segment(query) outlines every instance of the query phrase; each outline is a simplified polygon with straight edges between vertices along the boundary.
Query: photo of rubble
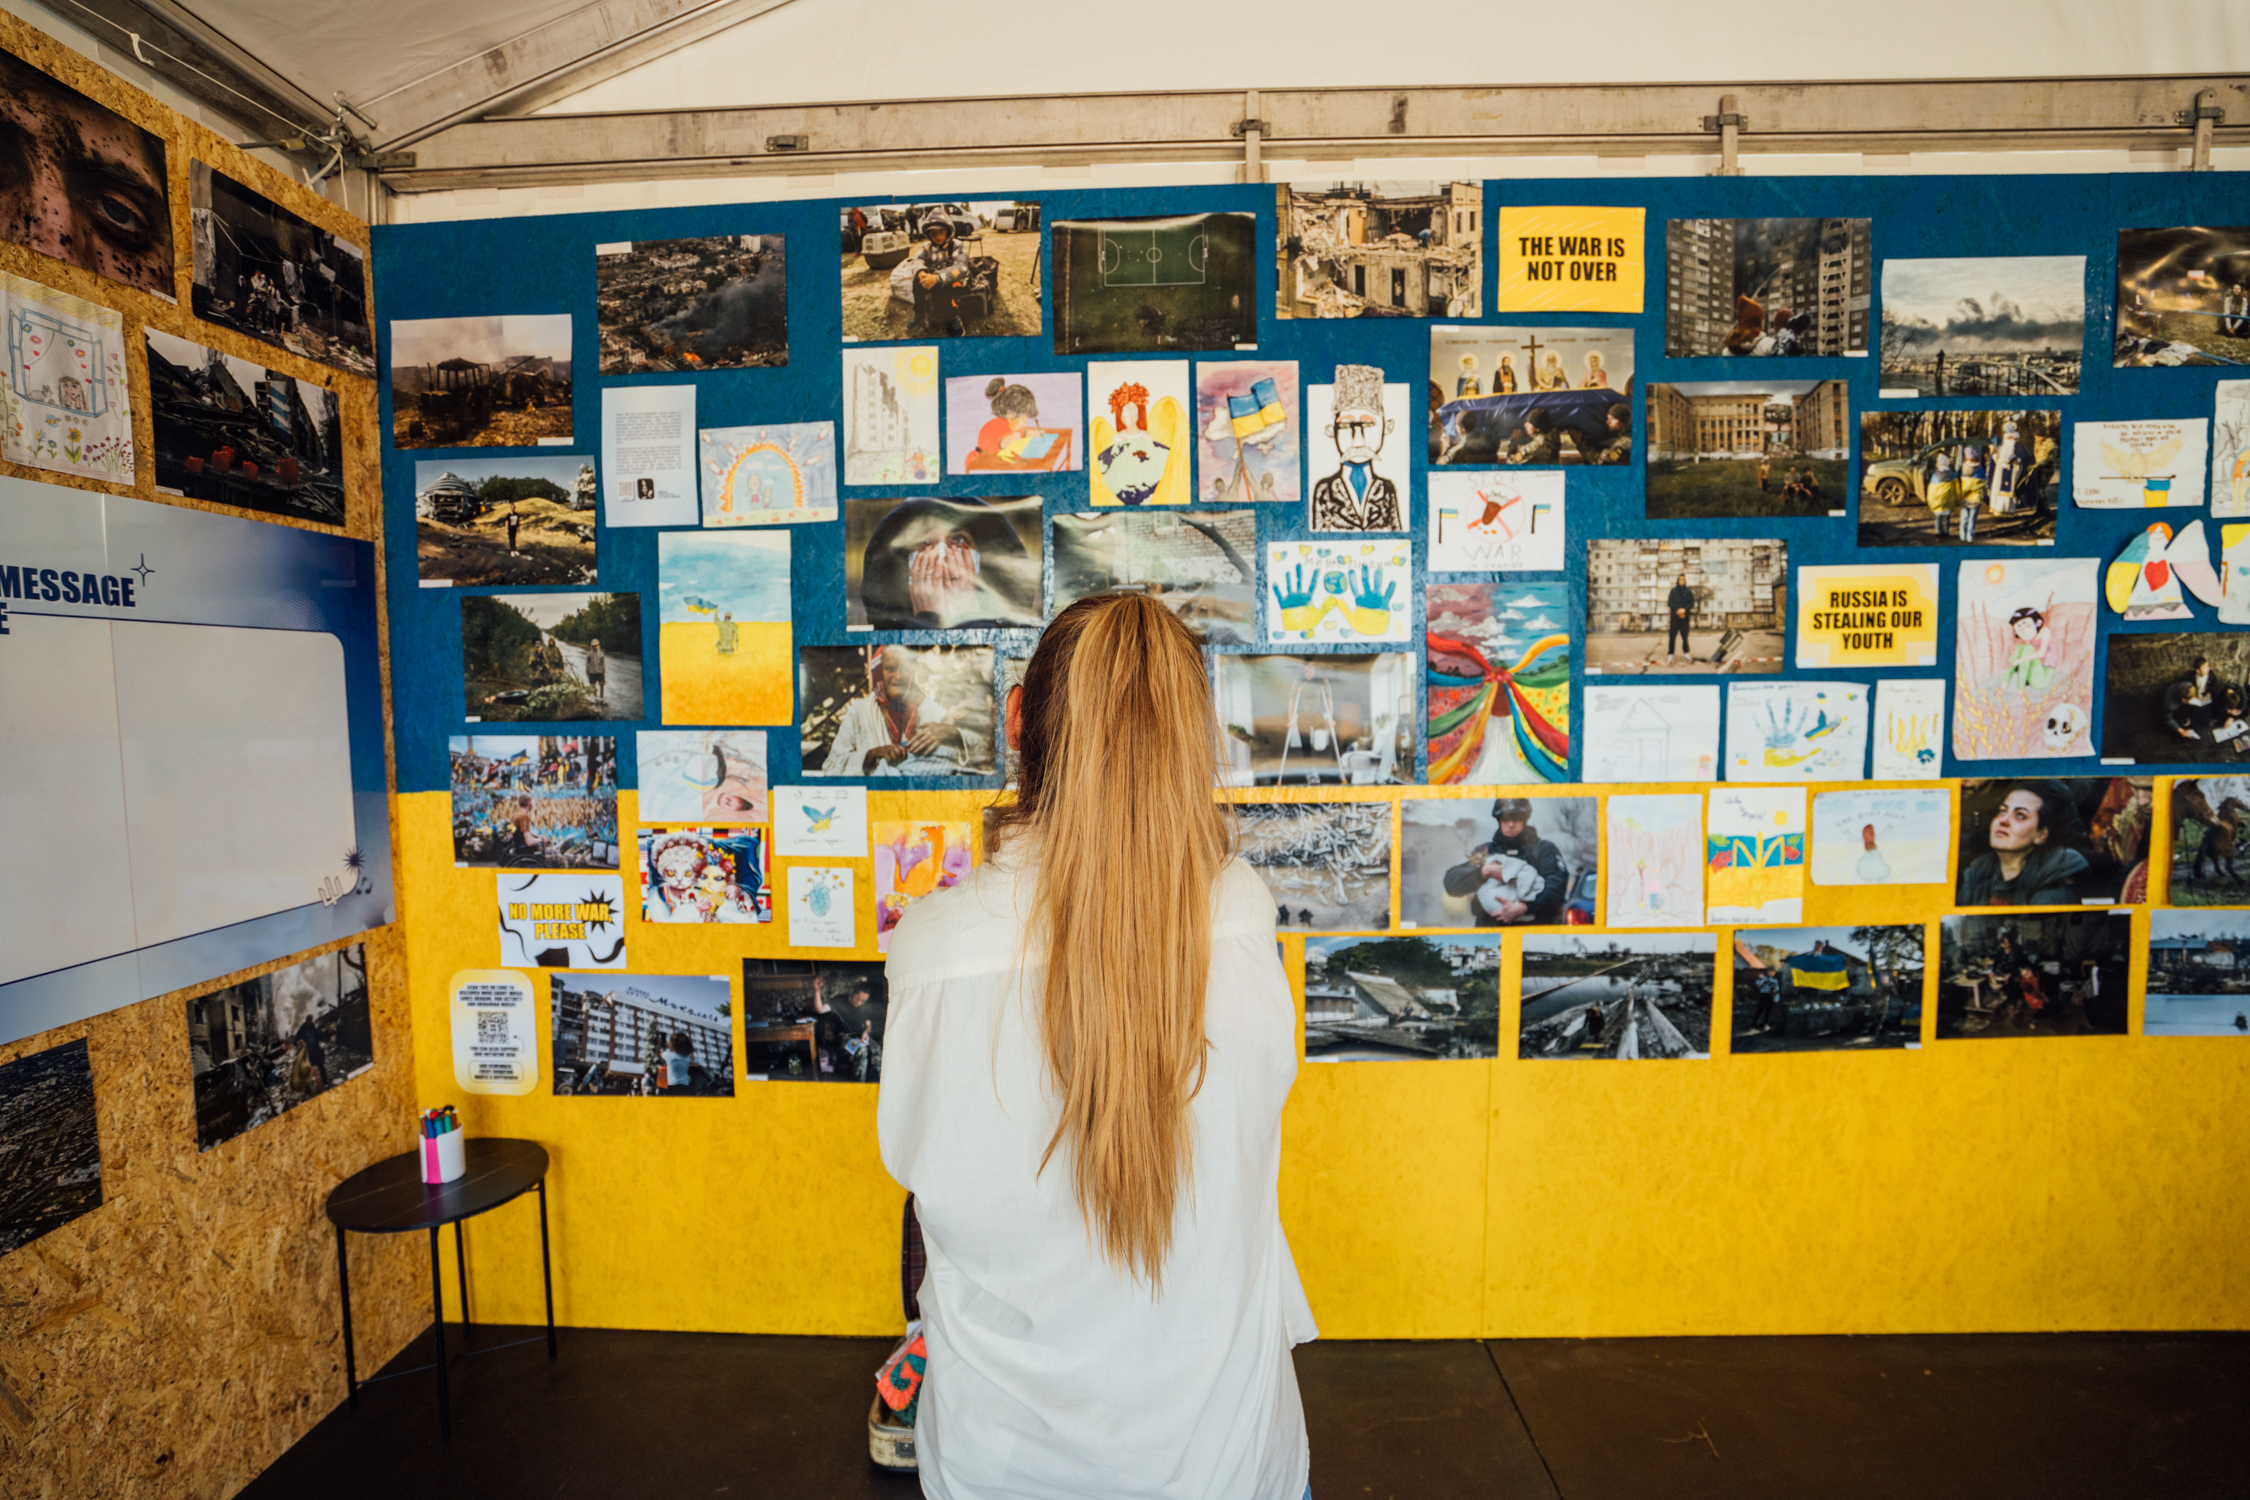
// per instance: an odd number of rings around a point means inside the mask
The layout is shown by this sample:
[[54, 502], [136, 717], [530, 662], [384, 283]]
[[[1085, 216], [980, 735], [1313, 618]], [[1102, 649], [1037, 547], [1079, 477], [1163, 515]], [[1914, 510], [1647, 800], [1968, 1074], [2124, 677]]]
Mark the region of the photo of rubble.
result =
[[1837, 218], [1675, 219], [1666, 224], [1668, 283], [1666, 356], [1809, 357], [1866, 354], [1873, 274], [1870, 220]]
[[418, 574], [423, 586], [594, 584], [596, 580], [596, 468], [590, 455], [533, 453], [509, 458], [424, 461], [416, 464], [415, 506]]
[[0, 1064], [0, 1254], [11, 1252], [101, 1205], [103, 1200], [101, 1156], [88, 1043], [82, 1039]]
[[311, 359], [367, 377], [376, 373], [363, 251], [197, 160], [190, 169], [190, 200], [193, 252], [192, 312], [198, 319], [233, 329]]
[[1527, 935], [1521, 941], [1519, 1057], [1526, 1060], [1634, 1060], [1708, 1058], [1717, 942], [1715, 934], [1690, 932], [1638, 932], [1629, 934]]
[[[1031, 201], [981, 200], [977, 201], [855, 205], [841, 210], [842, 338], [847, 342], [954, 336], [981, 337], [1036, 336], [1042, 333], [1040, 204]], [[933, 246], [928, 226], [942, 220], [952, 232], [946, 246]]]
[[1288, 182], [1277, 186], [1277, 317], [1286, 318], [1425, 317], [1475, 318], [1481, 315], [1482, 263], [1482, 184], [1474, 182], [1392, 181], [1352, 182]]
[[340, 526], [345, 522], [341, 428], [335, 392], [145, 325], [157, 488], [165, 492], [261, 512]]
[[675, 240], [607, 243], [595, 247], [599, 374], [612, 375], [784, 366], [788, 363], [785, 248], [781, 235], [741, 234]]
[[1259, 803], [1237, 805], [1241, 856], [1257, 869], [1277, 902], [1276, 923], [1282, 930], [1383, 932], [1391, 929], [1391, 813], [1388, 801]]
[[476, 316], [391, 322], [392, 445], [400, 449], [487, 446], [536, 446], [568, 443], [572, 437], [572, 320], [569, 314], [521, 316]]
[[365, 948], [356, 943], [185, 1002], [199, 1150], [207, 1151], [373, 1068], [374, 1057]]
[[1498, 1052], [1501, 937], [1460, 935], [1443, 937], [1315, 938], [1305, 943], [1305, 1056], [1307, 1063], [1493, 1058]]

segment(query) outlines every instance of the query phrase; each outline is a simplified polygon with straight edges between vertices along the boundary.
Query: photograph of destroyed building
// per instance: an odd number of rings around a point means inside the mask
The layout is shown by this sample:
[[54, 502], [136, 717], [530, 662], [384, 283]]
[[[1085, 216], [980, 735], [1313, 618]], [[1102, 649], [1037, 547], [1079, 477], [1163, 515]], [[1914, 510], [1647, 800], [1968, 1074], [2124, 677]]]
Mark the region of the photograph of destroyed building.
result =
[[1638, 1060], [1708, 1057], [1717, 937], [1711, 933], [1649, 932], [1611, 935], [1523, 937], [1518, 1056], [1523, 1059], [1595, 1059]]
[[572, 436], [572, 335], [570, 314], [530, 316], [477, 316], [392, 322], [390, 354], [394, 447], [401, 449], [483, 446], [530, 446], [569, 441]]
[[363, 376], [376, 374], [363, 251], [199, 161], [191, 163], [190, 192], [193, 257], [192, 311], [198, 319], [234, 329], [304, 356]]
[[207, 1151], [372, 1068], [374, 1057], [364, 945], [354, 944], [187, 1001], [186, 1012], [199, 1150]]
[[596, 246], [596, 289], [601, 375], [784, 366], [788, 363], [785, 249], [781, 235], [741, 234], [675, 240], [612, 243]]
[[1498, 1050], [1501, 937], [1484, 935], [1312, 938], [1305, 943], [1305, 1055], [1308, 1062], [1378, 1061], [1496, 1057]]
[[170, 494], [339, 526], [345, 523], [341, 429], [335, 392], [145, 325], [157, 488]]
[[1719, 356], [1808, 357], [1865, 354], [1873, 277], [1869, 220], [1836, 218], [1676, 219], [1667, 223], [1668, 285], [1665, 352], [1668, 357]]
[[[1040, 207], [1036, 202], [984, 201], [857, 205], [841, 210], [841, 333], [846, 342], [948, 336], [954, 316], [967, 337], [1036, 336], [1043, 330]], [[946, 221], [966, 258], [966, 278], [935, 302], [916, 279], [925, 269], [926, 228], [934, 218]]]
[[418, 574], [423, 585], [594, 584], [597, 489], [594, 463], [588, 456], [531, 454], [509, 458], [426, 461], [416, 464], [415, 506]]
[[1288, 182], [1277, 186], [1277, 316], [1284, 318], [1433, 317], [1475, 318], [1481, 315], [1482, 263], [1482, 184], [1471, 182]]

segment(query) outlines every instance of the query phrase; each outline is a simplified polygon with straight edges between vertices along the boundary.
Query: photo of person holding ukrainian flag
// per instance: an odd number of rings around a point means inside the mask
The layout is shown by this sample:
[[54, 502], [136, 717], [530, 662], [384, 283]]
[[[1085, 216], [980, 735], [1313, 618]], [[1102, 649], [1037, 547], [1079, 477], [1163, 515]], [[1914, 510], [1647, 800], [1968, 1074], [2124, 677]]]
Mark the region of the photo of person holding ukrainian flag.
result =
[[1732, 1053], [1892, 1049], [1918, 1044], [1924, 987], [1924, 929], [1919, 925], [1744, 929], [1734, 932], [1734, 967]]

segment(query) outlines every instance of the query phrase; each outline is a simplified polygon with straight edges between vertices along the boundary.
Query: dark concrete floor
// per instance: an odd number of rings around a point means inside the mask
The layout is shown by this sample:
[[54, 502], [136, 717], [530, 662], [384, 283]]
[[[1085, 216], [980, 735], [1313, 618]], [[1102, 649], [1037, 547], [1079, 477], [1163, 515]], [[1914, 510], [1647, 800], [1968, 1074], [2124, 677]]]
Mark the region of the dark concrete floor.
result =
[[[1863, 1497], [2238, 1500], [2250, 1490], [2250, 1335], [2021, 1335], [1313, 1343], [1296, 1351], [1320, 1500], [1641, 1500], [1795, 1500]], [[433, 1375], [425, 1370], [365, 1387], [357, 1414], [340, 1407], [244, 1492], [245, 1500], [394, 1500], [401, 1494], [872, 1497], [904, 1500], [916, 1486], [866, 1463], [864, 1416], [886, 1341], [565, 1329], [555, 1365], [538, 1342], [462, 1359], [458, 1326], [449, 1328], [455, 1436], [438, 1440]], [[475, 1343], [486, 1348], [535, 1331], [484, 1327]], [[390, 1368], [427, 1363], [427, 1337]]]

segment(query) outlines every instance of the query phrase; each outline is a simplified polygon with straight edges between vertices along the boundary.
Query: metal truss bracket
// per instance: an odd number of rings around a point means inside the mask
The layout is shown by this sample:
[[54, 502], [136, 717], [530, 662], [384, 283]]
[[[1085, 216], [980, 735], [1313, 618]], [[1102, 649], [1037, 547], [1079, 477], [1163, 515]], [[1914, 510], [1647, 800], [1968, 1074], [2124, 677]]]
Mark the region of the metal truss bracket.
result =
[[1230, 134], [1237, 139], [1241, 139], [1249, 132], [1256, 132], [1262, 136], [1271, 132], [1271, 124], [1265, 120], [1254, 118], [1247, 118], [1231, 123]]
[[1738, 140], [1740, 132], [1748, 126], [1747, 115], [1739, 111], [1737, 95], [1729, 94], [1722, 97], [1719, 103], [1719, 114], [1703, 116], [1703, 128], [1706, 132], [1715, 131], [1719, 134], [1721, 162], [1712, 175], [1728, 177], [1744, 175], [1738, 160]]

